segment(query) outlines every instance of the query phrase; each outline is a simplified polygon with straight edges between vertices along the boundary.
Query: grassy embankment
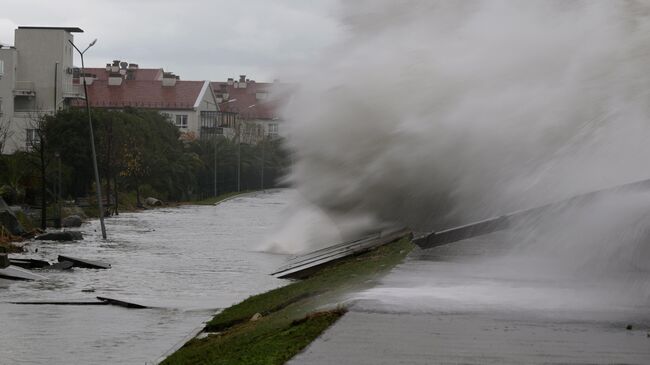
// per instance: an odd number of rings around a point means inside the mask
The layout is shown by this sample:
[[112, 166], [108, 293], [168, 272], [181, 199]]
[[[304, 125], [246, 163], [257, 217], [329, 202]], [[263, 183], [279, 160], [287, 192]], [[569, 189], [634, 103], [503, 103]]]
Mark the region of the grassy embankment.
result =
[[[371, 286], [373, 281], [402, 261], [413, 246], [408, 238], [400, 240], [354, 257], [350, 257], [320, 271], [311, 277], [265, 293], [251, 297], [217, 314], [206, 326], [206, 332], [218, 332], [205, 338], [191, 340], [180, 349], [165, 360], [162, 364], [227, 364], [231, 365], [244, 364], [283, 364], [303, 349], [345, 313], [345, 308], [338, 304], [350, 292]], [[254, 321], [251, 319], [259, 313], [262, 317]]]
[[247, 191], [235, 192], [231, 192], [220, 195], [216, 197], [212, 197], [201, 200], [193, 201], [188, 202], [187, 204], [198, 205], [214, 205], [222, 201], [235, 196], [249, 193], [254, 192], [260, 190], [245, 190]]
[[[213, 205], [226, 199], [242, 194], [253, 192], [255, 190], [246, 190], [248, 191], [226, 193], [218, 196], [200, 200], [194, 200], [183, 202], [165, 202], [164, 206], [169, 207], [184, 205]], [[128, 193], [119, 193], [119, 212], [135, 212], [140, 211], [144, 208], [138, 208], [136, 196], [134, 192], [130, 192]], [[91, 199], [89, 206], [84, 208], [84, 214], [90, 218], [98, 218], [98, 210], [95, 201]], [[152, 209], [157, 207], [148, 207]]]

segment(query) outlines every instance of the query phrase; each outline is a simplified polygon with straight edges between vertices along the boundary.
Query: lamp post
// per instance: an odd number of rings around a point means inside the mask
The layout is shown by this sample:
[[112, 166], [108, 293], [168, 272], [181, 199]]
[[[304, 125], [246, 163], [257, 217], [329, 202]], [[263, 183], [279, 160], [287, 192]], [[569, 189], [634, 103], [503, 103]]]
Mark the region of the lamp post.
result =
[[[218, 126], [216, 123], [219, 119], [215, 120], [214, 131], [214, 161], [214, 196], [217, 197], [218, 195], [218, 150], [217, 137], [218, 139], [217, 130]], [[230, 103], [238, 100], [235, 98], [227, 101], [215, 104], [206, 101], [206, 103], [215, 105], [217, 109], [217, 113], [221, 111], [219, 105]]]
[[96, 185], [96, 189], [99, 212], [99, 216], [103, 240], [107, 238], [104, 220], [104, 213], [101, 194], [101, 188], [98, 170], [93, 128], [87, 90], [87, 85], [85, 75], [84, 53], [96, 43], [98, 39], [95, 39], [82, 51], [78, 48], [75, 45], [70, 39], [69, 42], [80, 55], [82, 65], [81, 72], [81, 77], [83, 78], [84, 94], [89, 126], [91, 147], [94, 171]]

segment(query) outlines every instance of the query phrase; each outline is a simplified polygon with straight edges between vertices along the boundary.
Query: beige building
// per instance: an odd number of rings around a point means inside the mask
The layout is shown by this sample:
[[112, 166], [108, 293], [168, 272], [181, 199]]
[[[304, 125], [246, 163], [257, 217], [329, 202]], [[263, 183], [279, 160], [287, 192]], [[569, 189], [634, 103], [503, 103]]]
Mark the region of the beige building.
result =
[[37, 121], [39, 116], [53, 113], [62, 107], [69, 104], [70, 100], [80, 96], [79, 89], [73, 83], [73, 48], [70, 43], [73, 39], [73, 33], [84, 32], [77, 27], [28, 27], [22, 26], [15, 30], [15, 43], [13, 47], [0, 47], [1, 74], [0, 85], [0, 124], [5, 132], [2, 153], [12, 153], [18, 150], [29, 149], [36, 136]]

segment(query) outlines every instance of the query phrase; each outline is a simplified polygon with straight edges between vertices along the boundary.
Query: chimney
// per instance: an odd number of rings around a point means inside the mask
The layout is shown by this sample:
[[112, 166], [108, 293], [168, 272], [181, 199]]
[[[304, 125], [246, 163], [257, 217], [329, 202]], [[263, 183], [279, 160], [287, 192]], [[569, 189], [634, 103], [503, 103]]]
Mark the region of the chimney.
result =
[[162, 86], [168, 87], [172, 87], [175, 86], [178, 76], [175, 75], [171, 72], [164, 72], [163, 75], [162, 82]]
[[111, 65], [112, 64], [108, 63], [106, 65], [106, 72], [110, 72], [111, 70]]
[[115, 73], [119, 72], [119, 66], [120, 60], [113, 60], [113, 63], [112, 63], [110, 72]]
[[247, 83], [246, 75], [240, 75], [239, 83], [238, 87], [241, 88], [246, 88], [247, 85], [246, 81]]
[[233, 86], [234, 82], [234, 79], [232, 78], [228, 78], [227, 81], [227, 85], [232, 86]]

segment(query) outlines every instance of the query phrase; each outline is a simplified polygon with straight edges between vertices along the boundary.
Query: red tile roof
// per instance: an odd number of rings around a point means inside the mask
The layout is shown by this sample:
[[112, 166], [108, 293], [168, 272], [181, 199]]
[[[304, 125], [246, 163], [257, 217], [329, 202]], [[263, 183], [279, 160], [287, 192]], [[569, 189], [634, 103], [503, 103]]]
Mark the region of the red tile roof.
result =
[[[163, 86], [161, 81], [153, 81], [123, 80], [121, 85], [117, 86], [108, 85], [107, 80], [95, 80], [92, 84], [88, 85], [88, 94], [91, 107], [100, 108], [117, 108], [130, 107], [158, 109], [193, 109], [195, 103], [199, 96], [205, 81], [182, 81], [178, 80], [174, 86]], [[73, 106], [85, 106], [84, 101], [79, 99], [73, 101]]]
[[[238, 112], [243, 119], [265, 119], [269, 120], [279, 118], [279, 110], [285, 98], [277, 93], [277, 85], [274, 83], [246, 82], [247, 88], [239, 88], [234, 86], [235, 80], [232, 86], [225, 82], [211, 82], [211, 86], [218, 99], [219, 95], [228, 92], [228, 100], [219, 104], [220, 111], [233, 112]], [[257, 92], [267, 92], [267, 97], [261, 101], [257, 99]]]
[[[163, 75], [163, 68], [139, 68], [137, 69], [132, 69], [136, 80], [147, 80], [145, 81], [161, 80]], [[86, 68], [84, 73], [95, 75], [97, 80], [108, 80], [109, 71], [108, 73], [105, 68]]]

